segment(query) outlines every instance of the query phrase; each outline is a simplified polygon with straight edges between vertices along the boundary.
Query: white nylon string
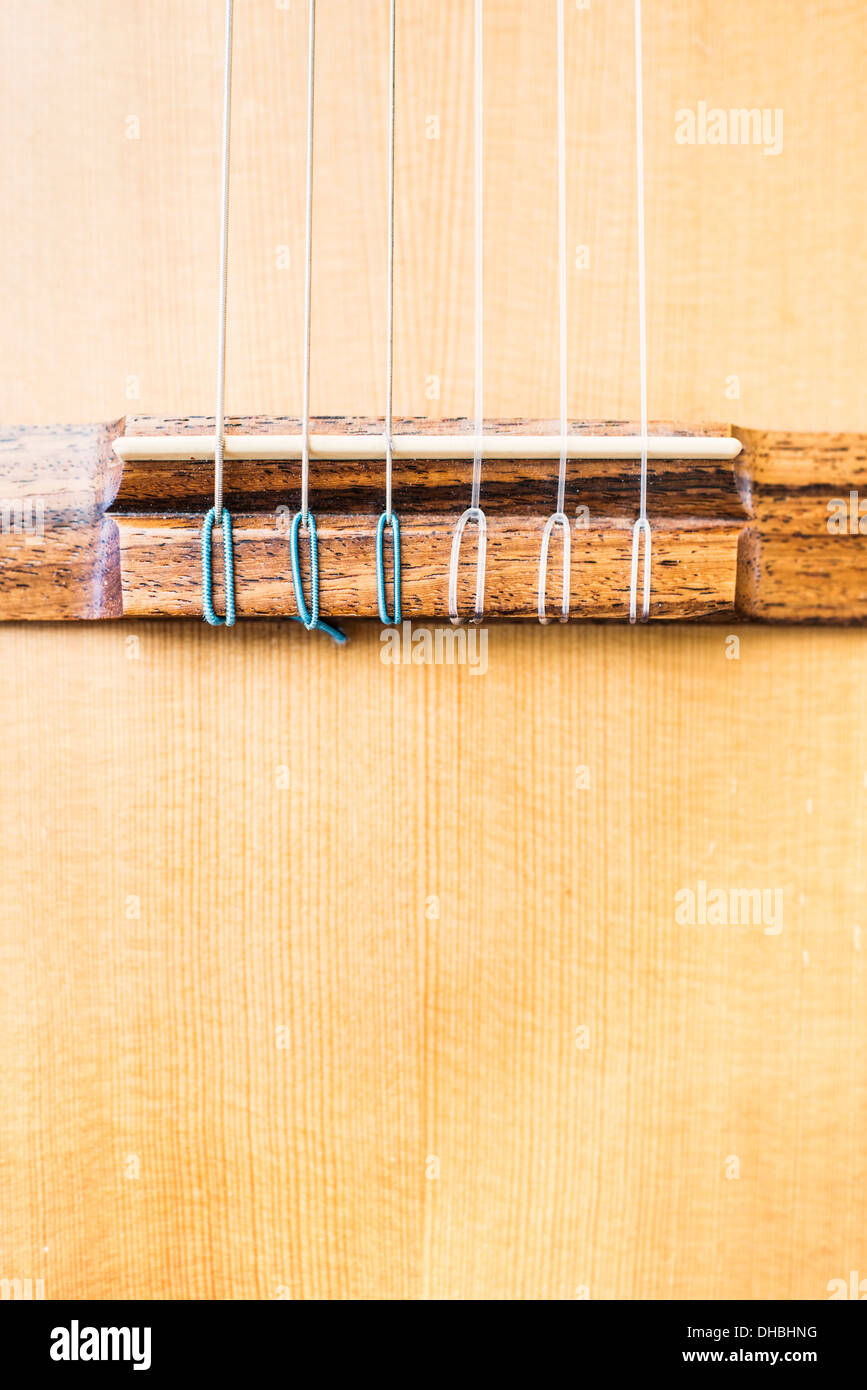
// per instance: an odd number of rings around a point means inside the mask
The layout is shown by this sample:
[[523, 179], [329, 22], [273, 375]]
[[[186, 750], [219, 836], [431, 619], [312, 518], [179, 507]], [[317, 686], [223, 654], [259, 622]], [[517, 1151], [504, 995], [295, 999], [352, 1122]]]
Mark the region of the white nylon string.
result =
[[557, 512], [563, 514], [565, 499], [567, 448], [567, 383], [568, 375], [567, 332], [566, 225], [566, 145], [565, 122], [565, 43], [564, 0], [557, 0], [557, 51], [558, 187], [558, 257], [559, 279], [559, 406], [561, 445], [558, 481]]
[[306, 528], [308, 515], [310, 450], [309, 445], [310, 407], [311, 328], [312, 272], [313, 163], [314, 141], [314, 114], [315, 0], [309, 0], [308, 15], [307, 127], [306, 170], [305, 274], [304, 343], [303, 376], [301, 509], [302, 523]]
[[479, 506], [483, 453], [483, 331], [484, 327], [483, 238], [483, 113], [483, 0], [474, 0], [474, 428], [471, 503], [458, 520], [453, 537], [449, 575], [448, 597], [450, 618], [453, 623], [461, 622], [458, 610], [458, 576], [462, 538], [468, 523], [475, 524], [477, 531], [475, 600], [472, 621], [479, 624], [483, 619], [486, 557], [486, 516]]
[[630, 591], [630, 623], [637, 619], [637, 603], [639, 552], [642, 536], [644, 540], [642, 622], [648, 618], [650, 597], [651, 529], [647, 517], [648, 419], [647, 396], [646, 292], [644, 163], [641, 0], [634, 0], [635, 40], [636, 175], [637, 179], [637, 220], [641, 436], [641, 460], [639, 516], [633, 527]]
[[566, 251], [566, 145], [565, 122], [565, 35], [564, 0], [557, 0], [557, 117], [559, 336], [559, 467], [556, 511], [548, 517], [542, 534], [538, 579], [538, 617], [540, 622], [547, 623], [547, 576], [550, 541], [555, 530], [559, 529], [562, 537], [562, 576], [560, 621], [568, 621], [571, 599], [571, 530], [569, 520], [564, 513], [568, 444], [567, 391], [568, 369]]
[[390, 9], [389, 65], [388, 170], [388, 242], [387, 265], [387, 362], [385, 444], [386, 449], [385, 472], [385, 512], [389, 525], [392, 517], [393, 429], [394, 284], [395, 221], [394, 190], [395, 134], [396, 48], [396, 0], [391, 0]]
[[215, 418], [214, 498], [215, 524], [220, 526], [223, 507], [223, 471], [225, 436], [225, 381], [228, 263], [229, 197], [233, 12], [233, 0], [226, 0], [225, 13], [224, 71], [221, 194], [218, 344], [217, 383]]

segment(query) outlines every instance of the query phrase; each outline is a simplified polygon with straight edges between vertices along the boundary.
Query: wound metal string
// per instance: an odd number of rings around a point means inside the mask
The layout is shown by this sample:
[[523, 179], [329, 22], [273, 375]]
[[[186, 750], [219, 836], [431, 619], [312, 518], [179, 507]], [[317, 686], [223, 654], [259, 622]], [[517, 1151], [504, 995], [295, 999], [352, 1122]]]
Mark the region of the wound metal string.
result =
[[387, 263], [387, 353], [385, 446], [386, 450], [385, 471], [385, 514], [388, 525], [392, 521], [393, 425], [393, 367], [394, 345], [394, 277], [395, 224], [394, 173], [395, 154], [396, 30], [396, 0], [391, 0], [390, 7], [389, 68], [388, 161], [388, 236]]
[[[302, 467], [300, 508], [293, 518], [290, 534], [290, 554], [293, 585], [299, 619], [308, 631], [324, 631], [340, 644], [347, 640], [344, 632], [321, 619], [319, 600], [319, 571], [318, 533], [315, 518], [309, 511], [310, 400], [313, 181], [315, 60], [315, 0], [309, 0], [308, 21], [306, 192], [304, 340], [302, 430]], [[310, 570], [310, 603], [305, 597], [298, 542], [303, 529], [308, 541]]]
[[651, 555], [651, 528], [647, 517], [648, 425], [647, 391], [646, 287], [645, 213], [642, 57], [642, 35], [641, 0], [634, 0], [635, 40], [635, 84], [638, 278], [641, 439], [640, 499], [639, 516], [633, 527], [629, 619], [633, 624], [637, 617], [637, 597], [640, 542], [644, 539], [643, 591], [641, 619], [645, 621], [649, 615]]
[[[222, 148], [222, 186], [221, 190], [218, 346], [214, 452], [214, 505], [204, 517], [201, 533], [202, 599], [204, 620], [212, 627], [233, 626], [236, 621], [232, 519], [223, 505], [223, 471], [225, 436], [225, 376], [227, 309], [229, 190], [233, 14], [233, 0], [226, 0], [225, 11], [224, 72]], [[222, 618], [216, 611], [213, 600], [212, 535], [215, 525], [222, 530], [225, 607], [225, 613]]]
[[229, 194], [233, 17], [233, 0], [226, 0], [225, 13], [224, 71], [222, 147], [218, 342], [217, 383], [215, 418], [214, 510], [216, 524], [221, 525], [223, 507], [223, 468], [225, 437], [225, 380], [228, 266]]
[[[395, 150], [396, 30], [396, 0], [390, 0], [388, 155], [387, 324], [386, 416], [385, 421], [385, 509], [379, 519], [376, 532], [376, 561], [377, 605], [381, 622], [385, 625], [401, 625], [401, 578], [400, 527], [398, 518], [392, 509], [393, 433], [394, 278], [395, 222], [394, 173]], [[384, 535], [386, 526], [390, 528], [392, 548], [393, 598], [391, 612], [387, 602], [384, 551]]]
[[304, 295], [304, 339], [302, 429], [301, 510], [303, 524], [306, 528], [308, 515], [310, 447], [309, 437], [310, 427], [311, 322], [312, 278], [313, 161], [314, 145], [315, 21], [315, 0], [309, 0], [308, 15], [307, 121], [306, 156], [305, 282]]

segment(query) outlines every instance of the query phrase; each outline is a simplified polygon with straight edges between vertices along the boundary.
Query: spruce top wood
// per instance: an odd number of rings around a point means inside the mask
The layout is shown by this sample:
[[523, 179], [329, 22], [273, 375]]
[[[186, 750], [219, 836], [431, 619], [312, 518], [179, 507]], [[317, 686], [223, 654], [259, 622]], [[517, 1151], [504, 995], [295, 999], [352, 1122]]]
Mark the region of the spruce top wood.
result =
[[[770, 432], [656, 422], [650, 433], [665, 442], [650, 450], [649, 499], [653, 535], [652, 620], [736, 620], [856, 623], [867, 621], [867, 554], [857, 499], [867, 486], [867, 436]], [[134, 417], [109, 425], [5, 430], [0, 436], [0, 619], [201, 616], [199, 541], [202, 517], [211, 502], [213, 420]], [[323, 613], [336, 619], [376, 617], [374, 535], [382, 503], [381, 420], [326, 418], [311, 422], [318, 441], [330, 436], [340, 444], [319, 443], [311, 478], [311, 501], [320, 537], [320, 592]], [[298, 504], [298, 458], [273, 456], [268, 440], [298, 437], [298, 420], [246, 416], [228, 421], [224, 499], [234, 519], [237, 616], [278, 617], [295, 613], [288, 555], [288, 524]], [[526, 440], [556, 433], [551, 421], [489, 421], [481, 501], [488, 520], [486, 618], [532, 619], [536, 617], [540, 537], [556, 491], [556, 462], [532, 456]], [[472, 461], [447, 455], [419, 458], [406, 440], [418, 434], [421, 452], [438, 453], [432, 438], [470, 434], [468, 421], [397, 421], [393, 500], [402, 528], [403, 609], [406, 619], [446, 619], [448, 564], [453, 530], [467, 495]], [[572, 619], [624, 621], [628, 610], [631, 527], [636, 513], [637, 464], [628, 458], [569, 457], [566, 510], [573, 522]], [[589, 436], [621, 440], [637, 433], [628, 422], [574, 422], [575, 455]], [[251, 454], [250, 436], [262, 436], [261, 457], [232, 457], [231, 438], [240, 435]], [[557, 612], [557, 538], [549, 562], [549, 612]], [[466, 544], [462, 557], [462, 584], [467, 592], [474, 579], [474, 545]], [[221, 594], [220, 547], [214, 546], [215, 592]], [[163, 447], [143, 446], [137, 440], [166, 439]], [[502, 441], [515, 437], [515, 453]]]

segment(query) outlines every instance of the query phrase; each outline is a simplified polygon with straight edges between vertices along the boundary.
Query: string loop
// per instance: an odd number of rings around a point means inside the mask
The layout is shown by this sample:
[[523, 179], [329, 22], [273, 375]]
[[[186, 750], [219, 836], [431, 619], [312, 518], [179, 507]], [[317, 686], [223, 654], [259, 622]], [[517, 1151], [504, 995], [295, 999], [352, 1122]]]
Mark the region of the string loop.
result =
[[456, 625], [464, 620], [459, 616], [457, 591], [459, 566], [462, 538], [467, 525], [472, 522], [477, 525], [477, 552], [475, 598], [474, 611], [471, 621], [476, 624], [482, 623], [484, 615], [484, 601], [487, 531], [485, 513], [477, 506], [471, 506], [465, 510], [457, 522], [452, 543], [449, 580], [449, 613], [451, 622]]
[[630, 585], [630, 604], [629, 621], [634, 624], [637, 619], [637, 600], [639, 556], [641, 537], [644, 536], [643, 588], [641, 621], [646, 622], [649, 616], [650, 598], [652, 535], [650, 525], [646, 517], [639, 517], [633, 525]]
[[235, 622], [234, 565], [232, 523], [229, 511], [223, 506], [219, 524], [222, 529], [224, 568], [225, 616], [220, 618], [213, 606], [212, 546], [212, 533], [217, 520], [216, 508], [212, 507], [203, 520], [201, 538], [203, 616], [210, 626], [233, 626]]
[[556, 527], [561, 528], [563, 539], [562, 592], [560, 622], [566, 623], [569, 619], [571, 596], [571, 527], [568, 517], [561, 511], [550, 514], [543, 532], [540, 555], [538, 594], [538, 616], [540, 623], [547, 624], [550, 620], [547, 615], [547, 568], [549, 547], [552, 534]]
[[[379, 517], [376, 535], [376, 555], [377, 601], [380, 620], [382, 624], [399, 626], [401, 622], [401, 579], [400, 534], [399, 522], [396, 514], [392, 512], [390, 516], [385, 510]], [[393, 580], [393, 615], [389, 615], [386, 596], [386, 587], [383, 538], [386, 525], [390, 527], [392, 542]]]
[[[302, 622], [308, 631], [319, 630], [328, 634], [339, 644], [347, 642], [347, 636], [338, 628], [327, 623], [320, 618], [319, 607], [319, 572], [318, 539], [315, 517], [308, 511], [306, 519], [300, 509], [293, 518], [290, 534], [290, 555], [293, 584], [298, 614], [296, 620]], [[299, 541], [302, 524], [307, 532], [310, 549], [310, 586], [311, 598], [309, 607], [305, 596], [300, 566]]]

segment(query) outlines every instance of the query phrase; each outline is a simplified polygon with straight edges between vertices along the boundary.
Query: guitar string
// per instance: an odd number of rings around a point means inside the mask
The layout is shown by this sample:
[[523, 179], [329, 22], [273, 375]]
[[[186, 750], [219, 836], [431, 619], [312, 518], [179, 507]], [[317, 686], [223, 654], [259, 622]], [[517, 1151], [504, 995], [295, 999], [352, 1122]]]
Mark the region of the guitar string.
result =
[[[323, 631], [342, 645], [347, 639], [342, 630], [323, 620], [320, 615], [319, 587], [320, 573], [318, 550], [318, 533], [315, 518], [309, 511], [310, 413], [313, 181], [315, 82], [315, 0], [309, 0], [308, 13], [307, 114], [306, 163], [304, 352], [303, 373], [301, 498], [299, 510], [294, 516], [290, 532], [290, 560], [298, 619], [308, 631]], [[299, 540], [302, 529], [306, 534], [309, 550], [310, 602], [305, 598], [299, 550]]]
[[396, 0], [390, 0], [389, 56], [388, 173], [387, 322], [386, 430], [385, 493], [385, 512], [387, 523], [391, 523], [392, 516], [393, 430], [393, 368], [394, 346], [394, 274], [395, 228], [394, 172], [395, 154], [395, 104], [396, 82], [395, 68], [396, 48]]
[[567, 330], [566, 229], [566, 149], [565, 126], [565, 37], [564, 0], [557, 0], [557, 107], [558, 135], [558, 253], [559, 307], [559, 419], [561, 439], [556, 513], [563, 514], [565, 501], [567, 451], [567, 385], [568, 377]]
[[217, 383], [215, 421], [214, 507], [216, 524], [221, 525], [223, 507], [223, 469], [225, 438], [225, 398], [229, 209], [229, 186], [233, 31], [233, 0], [226, 0], [225, 14], [224, 66], [221, 193], [218, 344]]
[[[380, 619], [384, 625], [401, 625], [401, 601], [400, 527], [398, 518], [392, 509], [393, 442], [394, 287], [395, 215], [394, 174], [395, 152], [396, 54], [396, 0], [391, 0], [389, 17], [388, 140], [388, 205], [386, 314], [387, 327], [386, 402], [385, 429], [385, 508], [378, 520], [375, 543], [377, 606]], [[387, 525], [390, 529], [392, 546], [393, 600], [391, 614], [387, 605], [384, 551], [384, 533]]]
[[458, 574], [462, 540], [467, 524], [473, 522], [477, 528], [475, 602], [471, 621], [477, 624], [483, 620], [487, 533], [486, 515], [479, 507], [483, 454], [484, 281], [483, 276], [483, 163], [484, 149], [483, 126], [483, 0], [475, 0], [473, 33], [474, 69], [474, 192], [473, 196], [474, 222], [474, 413], [473, 465], [470, 505], [458, 519], [453, 536], [449, 570], [448, 591], [449, 616], [453, 625], [461, 622], [458, 607]]
[[[222, 148], [222, 185], [220, 219], [219, 317], [218, 330], [217, 395], [215, 411], [214, 460], [214, 504], [204, 517], [200, 536], [203, 617], [211, 627], [232, 627], [236, 622], [232, 520], [229, 511], [223, 507], [223, 464], [225, 437], [225, 374], [228, 264], [229, 172], [231, 114], [231, 85], [233, 18], [233, 0], [226, 0], [225, 12], [224, 74]], [[223, 618], [215, 611], [213, 598], [212, 537], [215, 525], [222, 530], [225, 609]]]
[[474, 385], [475, 443], [473, 469], [471, 509], [477, 510], [479, 505], [482, 469], [483, 443], [483, 373], [484, 365], [483, 320], [484, 290], [483, 275], [483, 164], [484, 140], [483, 117], [483, 0], [475, 0], [474, 17]]
[[645, 212], [642, 56], [642, 33], [641, 0], [634, 0], [636, 147], [638, 292], [641, 435], [640, 496], [639, 515], [633, 527], [631, 569], [629, 622], [636, 623], [640, 540], [644, 539], [643, 589], [641, 620], [646, 621], [649, 614], [651, 551], [651, 530], [647, 515], [648, 430], [647, 383]]
[[567, 331], [566, 218], [565, 62], [565, 33], [564, 0], [557, 0], [557, 242], [559, 321], [559, 462], [556, 511], [548, 517], [543, 530], [540, 552], [538, 579], [537, 612], [540, 623], [547, 623], [547, 574], [550, 540], [555, 529], [559, 528], [562, 534], [562, 587], [560, 622], [568, 622], [571, 599], [571, 532], [569, 520], [564, 514], [568, 442], [567, 435], [568, 348]]
[[313, 162], [314, 140], [315, 18], [315, 0], [309, 0], [308, 11], [307, 115], [306, 155], [305, 263], [302, 434], [301, 504], [302, 526], [307, 527], [309, 500], [310, 443], [309, 437], [310, 423], [311, 329], [312, 278]]

